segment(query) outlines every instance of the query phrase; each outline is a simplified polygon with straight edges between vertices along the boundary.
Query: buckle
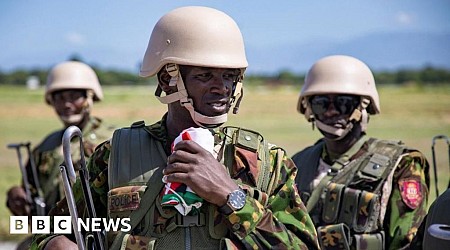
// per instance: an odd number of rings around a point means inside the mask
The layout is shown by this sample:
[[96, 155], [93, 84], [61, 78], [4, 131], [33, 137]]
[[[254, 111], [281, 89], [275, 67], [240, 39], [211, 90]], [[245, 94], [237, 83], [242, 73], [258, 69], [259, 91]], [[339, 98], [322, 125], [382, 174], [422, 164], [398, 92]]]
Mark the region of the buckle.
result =
[[177, 213], [176, 220], [176, 225], [182, 227], [202, 226], [206, 225], [205, 220], [205, 214], [201, 213], [200, 213], [196, 215], [192, 215], [182, 216], [181, 214]]
[[167, 64], [166, 66], [166, 70], [171, 77], [174, 77], [178, 75], [178, 66], [176, 64], [170, 63], [172, 64]]

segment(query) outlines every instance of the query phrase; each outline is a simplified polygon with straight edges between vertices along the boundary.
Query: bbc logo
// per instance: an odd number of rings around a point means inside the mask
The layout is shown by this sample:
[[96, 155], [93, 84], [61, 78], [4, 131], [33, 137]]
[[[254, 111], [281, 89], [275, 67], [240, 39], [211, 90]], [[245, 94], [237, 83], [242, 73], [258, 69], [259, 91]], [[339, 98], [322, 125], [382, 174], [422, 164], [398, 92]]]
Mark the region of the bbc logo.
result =
[[[31, 216], [31, 234], [47, 234], [51, 233], [60, 234], [72, 234], [72, 225], [71, 216], [53, 216], [53, 223], [50, 216]], [[117, 218], [113, 219], [99, 218], [87, 218], [84, 220], [78, 217], [75, 225], [74, 225], [77, 231], [96, 231], [100, 232], [104, 229], [106, 232], [113, 231], [129, 232], [131, 229], [130, 218]], [[28, 216], [10, 216], [10, 234], [28, 234], [30, 230], [29, 225], [30, 220]], [[53, 228], [52, 232], [49, 231]]]
[[[31, 216], [31, 234], [50, 234], [51, 223], [50, 216]], [[28, 234], [30, 229], [29, 226], [29, 216], [10, 216], [10, 234]], [[53, 233], [60, 234], [72, 234], [71, 216], [53, 216]]]

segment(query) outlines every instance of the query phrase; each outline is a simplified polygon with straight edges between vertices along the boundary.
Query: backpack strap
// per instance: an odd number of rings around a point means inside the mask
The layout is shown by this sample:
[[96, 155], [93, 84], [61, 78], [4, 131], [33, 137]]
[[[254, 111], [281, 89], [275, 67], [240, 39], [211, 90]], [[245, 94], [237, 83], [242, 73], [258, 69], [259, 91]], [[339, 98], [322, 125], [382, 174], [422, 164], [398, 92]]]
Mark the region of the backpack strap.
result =
[[[143, 195], [141, 200], [140, 205], [137, 209], [132, 211], [129, 216], [130, 220], [130, 225], [131, 227], [130, 232], [132, 232], [142, 220], [148, 211], [155, 201], [158, 195], [163, 187], [163, 184], [161, 180], [163, 176], [162, 171], [165, 167], [158, 167], [147, 183], [147, 188]], [[122, 244], [125, 233], [121, 231], [119, 231], [114, 240], [110, 248], [111, 249], [121, 249], [120, 246]], [[160, 184], [157, 186], [155, 185]]]
[[[167, 157], [161, 142], [151, 139], [151, 134], [143, 121], [133, 123], [130, 128], [120, 129], [115, 131], [113, 137], [111, 146], [110, 165], [112, 173], [119, 174], [114, 172], [121, 166], [124, 168], [135, 168], [139, 167], [138, 170], [144, 171], [138, 179], [142, 181], [148, 179], [146, 182], [147, 187], [141, 199], [139, 207], [131, 212], [129, 216], [130, 220], [131, 232], [137, 227], [153, 204], [164, 185], [161, 180], [163, 176], [162, 172], [165, 167], [165, 160]], [[125, 233], [120, 230], [109, 249], [119, 249], [124, 239]], [[144, 164], [151, 167], [150, 171], [145, 172], [148, 169], [141, 169]], [[128, 174], [125, 178], [128, 178], [128, 181], [137, 181], [129, 178], [135, 176]], [[149, 152], [158, 152], [160, 156], [156, 156]], [[110, 184], [110, 188], [115, 186]], [[127, 179], [121, 179], [123, 182]]]
[[[111, 154], [109, 160], [108, 179], [110, 183], [110, 189], [122, 185], [128, 185], [131, 183], [138, 183], [140, 184], [149, 183], [149, 178], [153, 177], [155, 173], [166, 167], [167, 161], [167, 155], [161, 141], [156, 140], [149, 127], [145, 125], [145, 121], [136, 121], [128, 128], [117, 129], [114, 133], [111, 144]], [[113, 186], [110, 182], [114, 181]]]
[[[222, 128], [221, 132], [224, 134], [223, 145], [224, 148], [222, 158], [219, 154], [219, 160], [223, 159], [223, 163], [229, 171], [232, 169], [236, 159], [235, 154], [237, 148], [244, 150], [253, 158], [259, 160], [261, 168], [256, 169], [257, 173], [253, 173], [258, 177], [255, 180], [256, 189], [257, 189], [263, 192], [268, 192], [271, 186], [270, 179], [271, 170], [270, 163], [270, 151], [273, 147], [266, 142], [262, 135], [257, 132], [239, 127], [228, 126]], [[252, 172], [251, 168], [250, 172]]]
[[119, 186], [134, 184], [146, 184], [150, 175], [151, 176], [155, 170], [155, 168], [166, 164], [167, 156], [160, 141], [154, 139], [146, 126], [144, 121], [139, 121], [134, 123], [129, 127], [119, 129], [115, 130], [111, 142], [111, 151], [109, 159], [108, 177], [109, 189], [112, 189]]

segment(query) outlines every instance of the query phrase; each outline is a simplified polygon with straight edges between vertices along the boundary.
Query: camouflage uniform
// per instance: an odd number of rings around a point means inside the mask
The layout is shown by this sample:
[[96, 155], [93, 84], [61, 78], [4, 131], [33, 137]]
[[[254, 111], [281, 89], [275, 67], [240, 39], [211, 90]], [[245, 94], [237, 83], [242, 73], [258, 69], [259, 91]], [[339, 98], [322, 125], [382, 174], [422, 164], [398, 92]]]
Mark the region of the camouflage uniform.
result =
[[[59, 176], [60, 172], [59, 166], [64, 161], [62, 145], [62, 138], [65, 128], [54, 132], [47, 136], [32, 152], [36, 165], [40, 185], [43, 193], [46, 206], [46, 213], [60, 200], [64, 197], [63, 185]], [[98, 144], [111, 137], [112, 129], [105, 126], [100, 118], [92, 117], [83, 130], [84, 145], [86, 158], [93, 154], [95, 148]], [[34, 195], [36, 195], [36, 189], [34, 185], [34, 180], [30, 178], [30, 182]], [[28, 176], [31, 177], [32, 175], [30, 167], [30, 162], [27, 165]], [[74, 147], [74, 154], [79, 155], [78, 147]], [[73, 157], [76, 159], [80, 157]]]
[[[333, 159], [328, 155], [322, 140], [296, 154], [292, 158], [302, 174], [295, 179], [303, 201], [307, 204], [308, 200], [312, 200], [311, 195], [313, 189], [320, 189], [321, 185], [325, 186], [317, 203], [311, 210], [310, 214], [315, 224], [318, 228], [319, 240], [323, 249], [345, 249], [347, 243], [351, 249], [358, 249], [355, 245], [359, 244], [359, 250], [374, 246], [374, 241], [385, 242], [384, 249], [399, 249], [407, 247], [415, 235], [420, 224], [426, 214], [429, 184], [428, 163], [424, 156], [418, 151], [404, 147], [400, 149], [398, 158], [389, 159], [389, 163], [393, 168], [388, 175], [378, 179], [382, 183], [373, 183], [376, 179], [363, 175], [368, 168], [375, 169], [379, 167], [373, 157], [376, 153], [367, 154], [369, 148], [373, 143], [375, 139], [367, 139], [364, 135], [356, 145], [343, 155], [347, 155], [346, 159]], [[371, 227], [360, 230], [355, 229], [361, 220], [373, 220]], [[353, 201], [353, 206], [346, 210], [346, 202], [356, 196], [361, 198]], [[318, 184], [324, 177], [335, 175], [325, 184]], [[337, 170], [333, 166], [336, 161], [342, 161], [342, 168]], [[372, 205], [361, 197], [370, 200], [373, 196], [378, 197]], [[331, 212], [328, 204], [337, 204]], [[388, 151], [380, 147], [379, 152]], [[337, 187], [343, 187], [342, 191], [337, 191]], [[378, 141], [387, 144], [392, 143], [387, 141]], [[367, 159], [358, 164], [363, 158]], [[342, 236], [342, 232], [349, 233]], [[339, 175], [345, 172], [350, 174]], [[408, 184], [412, 186], [408, 190]], [[307, 205], [309, 211], [311, 207]]]
[[[271, 248], [286, 249], [319, 249], [314, 227], [296, 190], [294, 181], [297, 171], [292, 161], [286, 156], [281, 148], [271, 147], [269, 155], [270, 159], [270, 179], [271, 187], [267, 194], [255, 189], [255, 183], [258, 179], [254, 175], [262, 169], [260, 164], [255, 165], [245, 161], [233, 166], [241, 166], [229, 170], [231, 176], [248, 192], [246, 205], [242, 209], [227, 216], [217, 212], [217, 207], [206, 202], [201, 209], [206, 210], [210, 209], [214, 213], [213, 225], [193, 226], [189, 227], [191, 231], [214, 229], [221, 228], [225, 230], [225, 239], [220, 242], [215, 242], [215, 246], [210, 245], [211, 241], [199, 242], [207, 249], [218, 249], [220, 244], [222, 248], [233, 249], [267, 249]], [[135, 232], [128, 236], [128, 248], [142, 244], [147, 245], [151, 240], [155, 249], [161, 249], [164, 241], [175, 241], [170, 225], [177, 216], [177, 212], [169, 208], [165, 209], [159, 206], [155, 210], [155, 203], [160, 205], [162, 194], [160, 193], [150, 209], [153, 216], [150, 220], [150, 232]], [[109, 140], [96, 149], [89, 163], [89, 173], [91, 177], [91, 188], [98, 217], [107, 217], [108, 205], [108, 173], [110, 154], [113, 150]], [[168, 143], [166, 139], [168, 135], [165, 126], [165, 117], [163, 120], [146, 128], [153, 139], [158, 141], [164, 146]], [[42, 248], [51, 237], [42, 236], [34, 238], [33, 247]], [[57, 215], [67, 214], [66, 202], [60, 202], [52, 214]], [[79, 211], [84, 211], [81, 193], [76, 193], [75, 195]], [[159, 183], [147, 183], [149, 189], [163, 185]], [[200, 239], [192, 238], [193, 242]], [[171, 152], [165, 152], [167, 156]]]

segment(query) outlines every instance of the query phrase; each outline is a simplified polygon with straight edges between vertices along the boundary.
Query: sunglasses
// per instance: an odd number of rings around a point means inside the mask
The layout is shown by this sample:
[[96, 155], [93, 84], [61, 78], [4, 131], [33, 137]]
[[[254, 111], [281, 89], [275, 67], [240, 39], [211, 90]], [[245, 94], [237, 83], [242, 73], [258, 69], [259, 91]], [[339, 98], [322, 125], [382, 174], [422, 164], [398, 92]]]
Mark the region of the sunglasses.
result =
[[310, 98], [310, 103], [312, 111], [315, 115], [321, 115], [325, 113], [329, 108], [332, 102], [334, 107], [340, 114], [344, 115], [348, 115], [352, 113], [354, 109], [358, 106], [360, 102], [360, 98], [358, 96], [348, 95], [338, 95], [334, 96], [322, 95], [317, 95]]

